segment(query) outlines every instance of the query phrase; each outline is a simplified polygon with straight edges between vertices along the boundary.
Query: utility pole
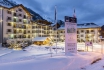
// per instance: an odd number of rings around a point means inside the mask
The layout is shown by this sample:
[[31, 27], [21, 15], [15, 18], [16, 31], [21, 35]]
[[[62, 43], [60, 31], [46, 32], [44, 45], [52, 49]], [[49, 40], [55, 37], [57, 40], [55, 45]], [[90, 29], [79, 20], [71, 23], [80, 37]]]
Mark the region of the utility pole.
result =
[[55, 25], [56, 29], [55, 27], [56, 31], [56, 55], [57, 53], [57, 16], [56, 18], [57, 14], [56, 7], [55, 5], [55, 21], [56, 27]]

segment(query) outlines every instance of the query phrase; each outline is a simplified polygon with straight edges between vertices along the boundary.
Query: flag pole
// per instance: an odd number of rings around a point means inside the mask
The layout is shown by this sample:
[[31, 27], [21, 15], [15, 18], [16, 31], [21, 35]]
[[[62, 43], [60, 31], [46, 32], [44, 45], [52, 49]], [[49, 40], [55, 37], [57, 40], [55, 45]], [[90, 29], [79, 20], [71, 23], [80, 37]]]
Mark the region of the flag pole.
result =
[[56, 4], [55, 6], [55, 18], [56, 30], [56, 55], [57, 53], [57, 19], [56, 15], [57, 13], [56, 8]]

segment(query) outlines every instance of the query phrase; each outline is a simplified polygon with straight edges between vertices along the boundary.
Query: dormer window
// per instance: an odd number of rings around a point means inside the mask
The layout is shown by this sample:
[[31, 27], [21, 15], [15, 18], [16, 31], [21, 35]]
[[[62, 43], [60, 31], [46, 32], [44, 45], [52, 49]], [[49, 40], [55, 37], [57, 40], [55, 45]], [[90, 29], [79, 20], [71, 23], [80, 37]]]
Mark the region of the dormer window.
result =
[[18, 10], [22, 12], [22, 9], [19, 8]]

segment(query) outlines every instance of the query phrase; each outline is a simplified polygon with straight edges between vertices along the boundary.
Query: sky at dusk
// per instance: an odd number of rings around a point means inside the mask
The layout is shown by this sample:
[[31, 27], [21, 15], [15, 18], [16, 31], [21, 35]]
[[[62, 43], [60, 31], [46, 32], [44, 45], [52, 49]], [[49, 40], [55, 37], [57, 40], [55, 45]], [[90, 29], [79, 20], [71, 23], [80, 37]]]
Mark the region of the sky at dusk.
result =
[[73, 16], [74, 9], [75, 9], [77, 20], [78, 18], [78, 23], [82, 23], [93, 22], [97, 24], [102, 25], [104, 24], [104, 0], [13, 0], [20, 4], [22, 4], [27, 7], [30, 8], [39, 14], [44, 18], [45, 17], [50, 17], [48, 18], [54, 19], [54, 8], [56, 4], [57, 8], [57, 19], [60, 19], [64, 21], [64, 16]]

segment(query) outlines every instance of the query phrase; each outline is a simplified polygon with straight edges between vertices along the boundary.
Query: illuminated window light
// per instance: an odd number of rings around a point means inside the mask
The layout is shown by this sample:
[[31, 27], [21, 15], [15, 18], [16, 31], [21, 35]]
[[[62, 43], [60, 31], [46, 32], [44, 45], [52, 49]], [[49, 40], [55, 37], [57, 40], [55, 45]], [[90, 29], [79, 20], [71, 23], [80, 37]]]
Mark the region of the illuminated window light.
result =
[[23, 20], [27, 21], [25, 20], [28, 20], [24, 18]]
[[14, 17], [12, 18], [16, 18], [18, 17]]
[[1, 20], [0, 20], [1, 23], [3, 21]]
[[9, 37], [13, 38], [14, 36], [14, 34], [10, 34], [12, 35]]

